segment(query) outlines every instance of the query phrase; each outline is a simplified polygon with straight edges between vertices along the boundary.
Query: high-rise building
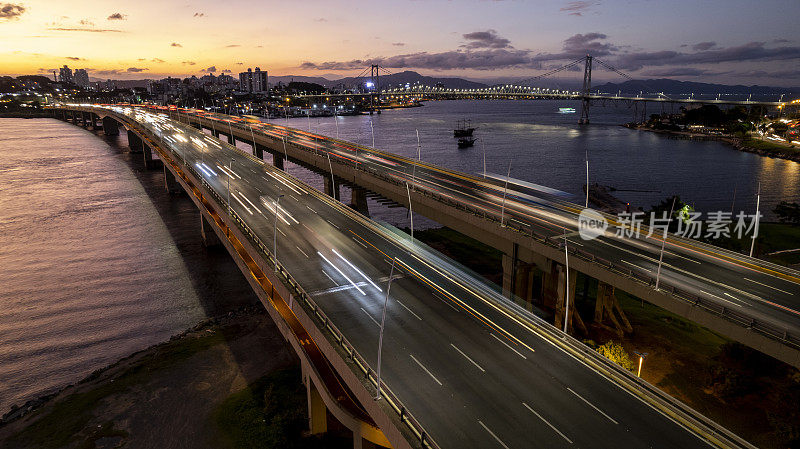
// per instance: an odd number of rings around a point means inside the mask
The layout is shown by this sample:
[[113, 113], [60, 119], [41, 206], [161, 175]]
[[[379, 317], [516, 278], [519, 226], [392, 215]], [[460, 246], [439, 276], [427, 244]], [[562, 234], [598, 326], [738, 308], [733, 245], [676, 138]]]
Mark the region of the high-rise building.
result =
[[264, 93], [268, 91], [268, 71], [261, 71], [259, 67], [256, 67], [254, 71], [248, 67], [247, 72], [241, 72], [239, 75], [240, 90], [252, 93]]
[[73, 74], [71, 69], [66, 65], [63, 66], [63, 67], [59, 69], [59, 81], [63, 83], [72, 83], [73, 81]]
[[88, 74], [86, 69], [76, 69], [73, 78], [73, 82], [77, 85], [84, 88], [88, 87], [90, 83], [89, 80]]

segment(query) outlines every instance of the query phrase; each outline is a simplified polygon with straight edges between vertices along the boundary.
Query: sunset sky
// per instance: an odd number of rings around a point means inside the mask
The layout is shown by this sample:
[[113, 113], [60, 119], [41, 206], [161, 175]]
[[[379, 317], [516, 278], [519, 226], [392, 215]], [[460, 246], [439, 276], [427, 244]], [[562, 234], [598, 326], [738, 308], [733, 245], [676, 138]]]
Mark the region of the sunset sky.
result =
[[[354, 75], [371, 63], [379, 63], [391, 71], [416, 70], [424, 74], [484, 79], [533, 76], [589, 53], [637, 78], [673, 77], [682, 80], [786, 86], [800, 86], [800, 4], [799, 0], [587, 1], [438, 1], [384, 0], [360, 1], [152, 0], [121, 1], [113, 0], [18, 0], [0, 3], [0, 74], [51, 74], [53, 69], [65, 64], [73, 68], [87, 68], [93, 78], [133, 79], [201, 75], [212, 69], [218, 74], [226, 70], [235, 73], [257, 65], [275, 75]], [[596, 78], [620, 79], [597, 72]]]

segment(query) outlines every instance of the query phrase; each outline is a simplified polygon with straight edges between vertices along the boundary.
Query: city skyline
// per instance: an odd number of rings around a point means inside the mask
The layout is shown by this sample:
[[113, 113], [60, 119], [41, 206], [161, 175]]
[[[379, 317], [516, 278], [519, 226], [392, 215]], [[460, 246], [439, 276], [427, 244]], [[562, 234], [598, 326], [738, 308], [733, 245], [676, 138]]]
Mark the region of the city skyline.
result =
[[[800, 85], [797, 68], [800, 52], [789, 1], [775, 0], [761, 3], [755, 10], [749, 2], [707, 2], [694, 8], [691, 17], [682, 12], [690, 3], [682, 2], [636, 4], [622, 1], [548, 1], [535, 4], [521, 1], [429, 2], [377, 2], [372, 9], [361, 8], [357, 2], [307, 2], [303, 9], [286, 3], [237, 0], [223, 4], [204, 0], [185, 4], [164, 4], [146, 0], [133, 5], [121, 1], [96, 4], [83, 1], [64, 3], [40, 0], [0, 1], [0, 37], [9, 44], [3, 52], [3, 75], [40, 74], [49, 75], [63, 65], [86, 69], [94, 79], [134, 79], [228, 73], [234, 76], [250, 67], [260, 66], [274, 75], [341, 76], [355, 75], [370, 64], [379, 64], [394, 72], [409, 69], [436, 76], [456, 76], [480, 81], [532, 77], [589, 53], [638, 78], [671, 78], [690, 81], [772, 85], [790, 87]], [[598, 79], [615, 77], [597, 71]]]

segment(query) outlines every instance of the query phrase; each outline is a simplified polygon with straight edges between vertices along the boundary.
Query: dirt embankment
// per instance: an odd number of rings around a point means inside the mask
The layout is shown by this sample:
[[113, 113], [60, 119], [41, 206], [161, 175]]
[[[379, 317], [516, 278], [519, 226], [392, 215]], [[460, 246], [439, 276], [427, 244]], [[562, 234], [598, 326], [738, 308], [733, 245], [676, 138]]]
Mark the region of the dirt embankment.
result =
[[244, 308], [220, 318], [209, 319], [166, 342], [132, 355], [55, 394], [30, 413], [0, 426], [0, 447], [19, 448], [57, 448], [64, 447], [87, 448], [215, 448], [223, 446], [219, 428], [214, 425], [214, 413], [223, 401], [269, 373], [296, 365], [296, 358], [262, 307], [258, 305]]

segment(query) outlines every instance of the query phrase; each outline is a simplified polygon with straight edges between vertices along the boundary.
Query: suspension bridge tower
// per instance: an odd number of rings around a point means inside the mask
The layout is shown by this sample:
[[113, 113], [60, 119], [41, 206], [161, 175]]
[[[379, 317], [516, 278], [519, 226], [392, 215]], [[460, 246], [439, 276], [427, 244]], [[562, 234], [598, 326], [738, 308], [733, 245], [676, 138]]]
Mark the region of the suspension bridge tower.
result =
[[590, 102], [588, 97], [590, 94], [591, 86], [592, 64], [592, 56], [587, 55], [585, 59], [585, 64], [584, 77], [582, 91], [582, 96], [581, 115], [579, 120], [579, 124], [589, 124], [589, 110]]
[[370, 98], [370, 114], [372, 114], [377, 105], [377, 113], [380, 114], [381, 112], [380, 105], [381, 103], [380, 96], [379, 73], [380, 67], [376, 64], [370, 66], [370, 78], [373, 84], [371, 93]]

